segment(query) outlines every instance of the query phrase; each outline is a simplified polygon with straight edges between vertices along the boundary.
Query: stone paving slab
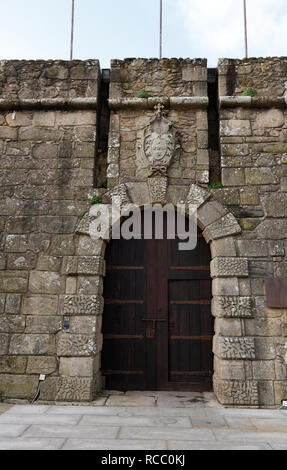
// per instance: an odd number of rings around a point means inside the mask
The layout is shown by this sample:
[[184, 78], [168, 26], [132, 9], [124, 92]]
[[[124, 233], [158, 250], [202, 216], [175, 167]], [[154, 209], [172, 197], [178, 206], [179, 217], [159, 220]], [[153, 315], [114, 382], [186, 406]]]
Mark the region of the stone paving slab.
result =
[[169, 391], [137, 391], [131, 390], [133, 391], [119, 392], [115, 393], [127, 396], [146, 396], [160, 398], [166, 398], [166, 397], [178, 399], [178, 398], [183, 399], [195, 399], [195, 398], [199, 401], [203, 402], [204, 401], [206, 405], [209, 405], [212, 400], [217, 404], [220, 408], [221, 406], [216, 399], [213, 392], [201, 392]]
[[192, 429], [176, 427], [172, 428], [162, 427], [147, 427], [143, 428], [133, 427], [121, 427], [119, 435], [119, 439], [146, 439], [169, 440], [216, 440], [211, 430], [205, 429]]
[[132, 391], [121, 392], [126, 396], [132, 396], [130, 397], [138, 396], [142, 397], [143, 396], [154, 397], [158, 398], [160, 397], [179, 398], [177, 397], [184, 398], [192, 398], [200, 396], [200, 399], [203, 401], [204, 397], [203, 393], [193, 392], [187, 392], [165, 391], [136, 391], [132, 390]]
[[90, 415], [88, 416], [84, 416], [78, 424], [81, 425], [91, 425], [124, 426], [137, 426], [141, 427], [152, 426], [158, 427], [163, 426], [172, 427], [176, 427], [180, 426], [184, 428], [191, 428], [192, 426], [190, 419], [185, 417], [160, 417], [156, 418], [140, 416], [102, 416]]
[[157, 400], [157, 406], [162, 407], [166, 407], [168, 406], [176, 408], [193, 407], [199, 408], [200, 407], [205, 407], [205, 399], [199, 400], [195, 397], [185, 396], [178, 395], [177, 397], [173, 396], [172, 397], [164, 396], [159, 396]]
[[106, 402], [106, 406], [139, 406], [143, 407], [145, 406], [149, 407], [151, 406], [155, 406], [156, 402], [156, 397], [152, 396], [143, 396], [137, 395], [133, 396], [119, 395], [121, 396], [114, 395], [116, 396], [110, 396]]
[[93, 400], [94, 401], [78, 402], [79, 401], [74, 402], [68, 401], [70, 402], [60, 401], [54, 402], [41, 400], [37, 400], [39, 401], [33, 405], [35, 405], [40, 406], [38, 405], [59, 406], [65, 406], [69, 405], [74, 406], [91, 406], [89, 407], [103, 406], [105, 405], [108, 398], [107, 396], [100, 396]]
[[214, 408], [210, 408], [206, 407], [205, 409], [208, 416], [231, 416], [229, 417], [252, 418], [265, 419], [269, 418], [273, 419], [276, 418], [280, 419], [285, 415], [287, 419], [286, 413], [282, 410], [260, 409], [234, 408], [220, 408], [222, 407]]
[[169, 406], [175, 408], [196, 408], [196, 409], [216, 406], [217, 407], [219, 406], [218, 402], [214, 399], [209, 398], [200, 393], [180, 392], [170, 392], [170, 395], [163, 394], [157, 396], [157, 400], [156, 405], [159, 407], [165, 407]]
[[[176, 399], [173, 399], [169, 400], [169, 399], [164, 397], [164, 398], [159, 397], [157, 401], [157, 406], [160, 407], [166, 407], [170, 406], [173, 408], [185, 408], [185, 403], [184, 401], [180, 401]], [[203, 407], [205, 406], [203, 405], [198, 404], [196, 408]]]
[[255, 443], [249, 442], [247, 445], [239, 441], [237, 442], [221, 442], [207, 441], [203, 442], [199, 441], [168, 441], [168, 450], [271, 450], [271, 446], [266, 443]]
[[47, 414], [75, 414], [92, 415], [119, 416], [126, 417], [130, 416], [167, 417], [198, 417], [207, 416], [205, 410], [206, 409], [184, 409], [174, 408], [152, 407], [112, 407], [110, 406], [100, 407], [70, 406], [54, 406], [47, 409]]
[[287, 433], [279, 432], [267, 432], [256, 430], [248, 431], [250, 430], [236, 430], [230, 429], [226, 430], [218, 429], [212, 429], [218, 441], [240, 441], [243, 443], [248, 443], [254, 441], [259, 441], [267, 443], [272, 442], [282, 442], [287, 441]]
[[101, 439], [68, 439], [63, 448], [63, 450], [129, 450], [167, 450], [167, 445], [165, 441], [153, 440], [138, 440], [134, 439], [130, 440], [122, 439], [111, 439], [107, 440]]
[[30, 424], [57, 425], [55, 424], [64, 425], [70, 425], [77, 424], [80, 420], [82, 416], [76, 415], [55, 415], [39, 414], [41, 415], [29, 414], [16, 415], [10, 414], [5, 414], [0, 416], [0, 426], [2, 423], [15, 424]]
[[[72, 437], [79, 438], [100, 438], [104, 439], [116, 438], [120, 427], [112, 427], [102, 426], [98, 427], [94, 426], [78, 426], [68, 425], [64, 426], [56, 425], [31, 425], [26, 431], [23, 435], [23, 437], [38, 437], [39, 435], [43, 437], [63, 437], [68, 438]], [[1, 426], [0, 429], [1, 432]]]
[[[251, 419], [251, 421], [256, 428], [256, 429], [260, 431], [273, 432], [285, 432], [287, 433], [287, 419], [285, 416], [285, 419], [271, 419], [273, 418], [265, 419], [260, 419], [256, 418]], [[286, 441], [287, 439], [287, 434], [286, 435]]]
[[[16, 404], [0, 415], [0, 449], [44, 449], [139, 450], [258, 450], [287, 449], [287, 410], [255, 409], [225, 408], [214, 401], [214, 395], [183, 392], [130, 392], [103, 396], [105, 405], [70, 403], [55, 406], [50, 404]], [[117, 406], [111, 405], [117, 402]]]
[[52, 407], [48, 406], [40, 405], [34, 404], [36, 405], [15, 405], [10, 408], [5, 414], [8, 415], [14, 415], [30, 414], [28, 415], [34, 414], [36, 415], [45, 413], [46, 412]]
[[[67, 414], [76, 415], [91, 415], [95, 414], [98, 415], [104, 414], [111, 415], [115, 414], [112, 407], [99, 406], [93, 407], [94, 406], [77, 405], [73, 406], [69, 405], [63, 406], [59, 405], [57, 406], [50, 406], [46, 412], [47, 415], [56, 415], [61, 414], [69, 415]], [[123, 408], [115, 408], [118, 410], [123, 410]]]
[[0, 450], [57, 450], [61, 449], [65, 442], [65, 439], [50, 438], [44, 439], [46, 438], [35, 438], [37, 437], [29, 438], [17, 438], [19, 437], [13, 439], [9, 438], [0, 438]]
[[287, 442], [284, 442], [280, 443], [272, 443], [270, 444], [273, 450], [287, 450]]
[[250, 418], [246, 417], [241, 418], [236, 415], [235, 417], [231, 416], [225, 416], [225, 420], [229, 428], [231, 429], [240, 430], [238, 429], [247, 430], [256, 430], [256, 426], [255, 426]]
[[8, 424], [4, 423], [6, 424], [0, 424], [0, 437], [16, 437], [21, 435], [28, 427], [27, 425], [13, 424]]
[[193, 416], [189, 419], [191, 419], [192, 427], [195, 428], [210, 428], [210, 429], [219, 427], [220, 428], [227, 428], [229, 427], [224, 417], [218, 416], [220, 417], [202, 417], [204, 416], [198, 417], [193, 417]]

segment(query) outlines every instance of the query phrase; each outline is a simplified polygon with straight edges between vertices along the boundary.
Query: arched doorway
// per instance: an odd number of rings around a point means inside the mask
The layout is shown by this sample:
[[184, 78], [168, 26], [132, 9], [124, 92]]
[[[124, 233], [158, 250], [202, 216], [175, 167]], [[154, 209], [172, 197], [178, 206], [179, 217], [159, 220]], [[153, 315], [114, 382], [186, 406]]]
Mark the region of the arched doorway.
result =
[[198, 228], [198, 243], [193, 251], [178, 251], [178, 238], [168, 240], [165, 236], [162, 240], [151, 239], [111, 240], [106, 249], [106, 274], [104, 292], [105, 304], [103, 316], [103, 330], [104, 342], [102, 354], [102, 374], [105, 378], [105, 389], [128, 390], [184, 390], [205, 391], [212, 390], [213, 359], [212, 350], [212, 341], [214, 333], [211, 307], [210, 250]]

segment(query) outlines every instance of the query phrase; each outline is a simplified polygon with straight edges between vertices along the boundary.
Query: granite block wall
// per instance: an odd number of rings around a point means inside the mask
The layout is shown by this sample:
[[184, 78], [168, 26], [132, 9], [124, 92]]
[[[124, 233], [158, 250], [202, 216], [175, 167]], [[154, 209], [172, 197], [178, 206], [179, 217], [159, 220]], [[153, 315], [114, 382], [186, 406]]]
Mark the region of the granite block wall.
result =
[[[78, 249], [78, 235], [74, 232], [81, 215], [90, 207], [90, 201], [97, 192], [94, 186], [97, 156], [97, 127], [98, 119], [97, 106], [100, 78], [99, 61], [1, 61], [0, 66], [0, 240], [1, 247], [0, 264], [0, 397], [33, 399], [40, 373], [47, 375], [41, 391], [41, 399], [91, 399], [95, 387], [92, 367], [97, 360], [97, 353], [90, 338], [92, 329], [97, 320], [95, 310], [82, 308], [80, 312], [74, 307], [68, 333], [63, 337], [63, 314], [70, 309], [61, 303], [66, 296], [74, 294], [77, 280], [68, 272], [67, 265]], [[81, 331], [86, 333], [78, 336], [77, 323], [86, 321]], [[94, 297], [84, 296], [83, 304], [92, 304]], [[82, 286], [82, 293], [86, 294], [87, 289]], [[75, 357], [71, 368], [71, 356]]]
[[[102, 296], [105, 272], [105, 240], [91, 240], [89, 231], [91, 202], [99, 195], [109, 204], [113, 195], [118, 203], [192, 203], [198, 207], [198, 223], [211, 250], [212, 312], [215, 317], [214, 356], [214, 391], [219, 401], [226, 406], [277, 407], [287, 396], [287, 304], [277, 308], [267, 306], [264, 278], [287, 278], [287, 138], [286, 57], [244, 60], [221, 59], [218, 64], [219, 90], [218, 98], [220, 157], [221, 188], [211, 189], [209, 170], [214, 152], [209, 149], [207, 67], [205, 59], [130, 59], [112, 61], [109, 95], [110, 123], [107, 162], [107, 189], [99, 189], [97, 139], [100, 122], [98, 104], [101, 80], [98, 61], [0, 61], [0, 399], [31, 399], [35, 393], [40, 373], [47, 374], [41, 388], [41, 399], [49, 401], [91, 401], [102, 387], [100, 354], [102, 347], [101, 323], [104, 301]], [[147, 165], [143, 157], [143, 143], [153, 130], [154, 122], [165, 136], [169, 128], [168, 154], [171, 158], [162, 165]], [[246, 88], [253, 88], [255, 96], [242, 96]], [[100, 181], [104, 180], [103, 169], [106, 163], [101, 161]]]
[[[221, 319], [216, 318], [215, 362], [219, 356], [225, 359], [215, 373], [216, 387], [223, 403], [228, 403], [232, 394], [226, 382], [227, 376], [231, 374], [231, 369], [238, 370], [246, 382], [258, 389], [258, 402], [264, 406], [279, 405], [287, 394], [287, 376], [286, 305], [276, 309], [267, 306], [264, 278], [287, 278], [287, 238], [286, 201], [287, 149], [285, 136], [287, 125], [286, 90], [286, 58], [248, 59], [246, 60], [221, 60], [218, 67], [219, 83], [221, 167], [223, 188], [213, 191], [216, 198], [224, 203], [236, 217], [242, 229], [241, 235], [235, 240], [234, 251], [239, 259], [246, 260], [248, 267], [248, 277], [239, 280], [239, 303], [242, 309], [241, 321], [234, 322], [233, 313], [238, 306], [234, 298], [222, 300], [215, 296], [213, 300], [214, 310], [221, 314], [222, 308], [229, 317], [222, 323]], [[233, 346], [240, 352], [229, 355], [230, 345], [226, 334], [233, 340]], [[255, 96], [243, 96], [245, 88], [253, 88]], [[245, 345], [237, 343], [243, 341], [245, 336]], [[218, 310], [216, 305], [219, 301], [220, 305]]]

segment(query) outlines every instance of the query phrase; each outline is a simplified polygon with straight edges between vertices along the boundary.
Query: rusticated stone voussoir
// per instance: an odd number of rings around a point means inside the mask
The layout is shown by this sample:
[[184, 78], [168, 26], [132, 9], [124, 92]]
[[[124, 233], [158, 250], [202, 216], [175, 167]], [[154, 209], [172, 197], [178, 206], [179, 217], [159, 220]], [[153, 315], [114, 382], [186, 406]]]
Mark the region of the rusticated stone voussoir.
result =
[[228, 317], [237, 318], [249, 318], [253, 316], [253, 306], [252, 297], [242, 296], [244, 297], [236, 296], [215, 296], [212, 300], [212, 307], [213, 315], [217, 317], [223, 317], [230, 318]]
[[103, 308], [104, 304], [104, 300], [102, 296], [98, 295], [64, 295], [60, 297], [60, 312], [65, 315], [97, 315], [102, 313]]
[[254, 406], [259, 405], [258, 382], [249, 380], [245, 381], [241, 380], [220, 380], [215, 377], [214, 380], [214, 391], [220, 403], [224, 405], [239, 405]]
[[128, 195], [127, 188], [125, 184], [119, 184], [106, 193], [105, 196], [109, 201], [110, 202], [118, 208], [120, 208], [131, 203], [130, 199]]
[[241, 228], [233, 214], [229, 213], [222, 217], [218, 220], [207, 226], [203, 232], [204, 237], [207, 242], [232, 235], [235, 235], [241, 233]]
[[226, 359], [255, 359], [255, 345], [254, 338], [246, 337], [226, 337], [220, 336], [214, 338], [215, 347], [214, 348], [214, 352], [219, 358]]
[[78, 223], [75, 231], [77, 234], [90, 235], [90, 229], [91, 223], [98, 217], [94, 216], [94, 217], [89, 215], [89, 213], [86, 213], [83, 217]]
[[56, 400], [61, 401], [90, 401], [93, 399], [95, 392], [95, 379], [91, 378], [64, 377], [63, 377], [59, 383], [56, 395]]
[[76, 357], [81, 356], [93, 356], [100, 352], [102, 348], [102, 335], [96, 338], [94, 335], [74, 334], [60, 332], [57, 336], [57, 355], [69, 357], [74, 356]]
[[75, 257], [71, 256], [66, 258], [64, 265], [64, 270], [65, 274], [81, 274], [94, 275], [98, 275], [105, 276], [105, 261], [103, 257], [97, 256], [81, 256]]
[[190, 187], [186, 200], [186, 204], [191, 204], [197, 206], [195, 207], [200, 207], [203, 203], [209, 199], [211, 195], [207, 190], [197, 185], [193, 184]]
[[95, 395], [99, 388], [95, 378], [85, 377], [48, 377], [43, 383], [41, 389], [41, 399], [44, 400], [51, 401], [80, 402], [91, 401], [94, 399]]
[[215, 257], [211, 262], [211, 277], [248, 277], [248, 260], [244, 258], [222, 257]]

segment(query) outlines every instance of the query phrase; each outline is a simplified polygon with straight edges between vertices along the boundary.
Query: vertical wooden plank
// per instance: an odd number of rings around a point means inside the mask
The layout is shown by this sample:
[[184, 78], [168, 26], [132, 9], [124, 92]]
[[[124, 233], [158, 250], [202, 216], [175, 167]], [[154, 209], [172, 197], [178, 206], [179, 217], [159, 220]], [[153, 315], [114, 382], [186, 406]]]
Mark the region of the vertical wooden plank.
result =
[[169, 291], [169, 316], [174, 325], [169, 330], [169, 389], [179, 389], [181, 383], [185, 389], [204, 390], [212, 389], [212, 352], [213, 318], [211, 314], [211, 281], [208, 276], [210, 261], [210, 251], [199, 230], [197, 247], [193, 251], [178, 252], [176, 241], [170, 240]]
[[107, 270], [104, 286], [105, 305], [103, 315], [103, 328], [104, 344], [102, 354], [102, 372], [106, 379], [106, 388], [121, 390], [142, 390], [146, 389], [144, 370], [145, 370], [145, 352], [144, 329], [141, 319], [145, 313], [145, 287], [144, 258], [145, 247], [144, 240], [132, 240], [128, 241], [120, 239], [111, 241], [108, 246], [106, 254]]
[[157, 260], [158, 264], [157, 275], [157, 287], [158, 285], [157, 294], [157, 319], [162, 321], [157, 322], [156, 326], [157, 330], [157, 389], [164, 390], [168, 388], [168, 363], [169, 359], [168, 350], [168, 323], [169, 319], [168, 308], [168, 270], [169, 248], [169, 244], [167, 239], [157, 240]]
[[157, 362], [156, 353], [157, 355], [156, 344], [156, 329], [153, 337], [149, 337], [148, 330], [153, 328], [153, 323], [148, 321], [148, 319], [155, 319], [156, 315], [157, 287], [157, 264], [155, 240], [146, 240], [145, 275], [146, 273], [146, 308], [143, 322], [145, 334], [145, 373], [147, 390], [157, 390], [156, 380], [157, 370], [156, 364]]

